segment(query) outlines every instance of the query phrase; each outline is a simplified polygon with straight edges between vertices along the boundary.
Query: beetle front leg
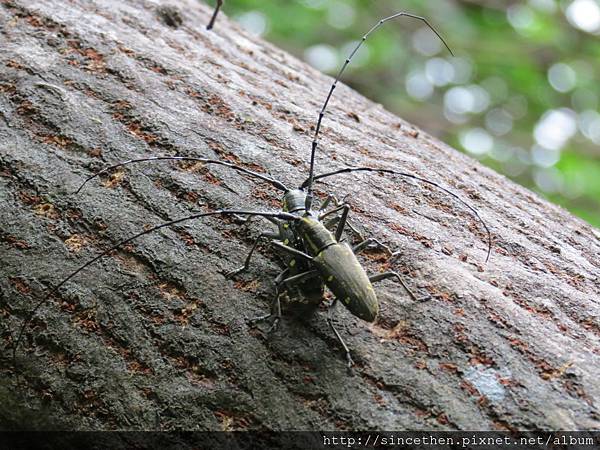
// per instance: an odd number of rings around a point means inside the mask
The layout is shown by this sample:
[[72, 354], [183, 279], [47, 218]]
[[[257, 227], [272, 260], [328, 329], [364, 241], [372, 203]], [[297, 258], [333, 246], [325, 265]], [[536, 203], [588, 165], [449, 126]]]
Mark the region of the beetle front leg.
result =
[[421, 298], [417, 298], [415, 294], [411, 290], [400, 275], [396, 272], [390, 272], [392, 271], [373, 275], [369, 277], [369, 282], [374, 283], [385, 279], [392, 278], [396, 278], [401, 284], [414, 301], [418, 302], [430, 299], [430, 296], [428, 295]]
[[342, 346], [345, 352], [345, 356], [347, 361], [347, 367], [350, 372], [354, 363], [351, 356], [349, 349], [343, 340], [341, 336], [335, 327], [333, 321], [333, 311], [337, 303], [338, 299], [336, 298], [328, 310], [328, 316], [327, 321], [330, 327], [334, 333], [338, 341]]
[[328, 194], [327, 197], [320, 206], [318, 210], [319, 212], [321, 211], [325, 211], [327, 207], [328, 207], [330, 203], [334, 203], [332, 204], [337, 207], [342, 206], [346, 204], [346, 200], [349, 195], [348, 193], [344, 198], [343, 198], [341, 202], [338, 200], [336, 196], [332, 194]]
[[351, 208], [349, 204], [346, 203], [338, 204], [333, 196], [336, 206], [337, 207], [325, 213], [320, 215], [319, 220], [322, 220], [326, 217], [337, 212], [342, 211], [341, 217], [337, 217], [326, 222], [325, 223], [327, 227], [336, 222], [338, 223], [335, 235], [338, 242], [341, 237], [346, 226], [358, 237], [359, 241], [364, 241], [365, 239], [359, 231], [349, 222], [347, 218]]
[[338, 203], [337, 202], [335, 196], [331, 194], [330, 193], [327, 197], [319, 207], [318, 211], [324, 211], [329, 205], [333, 200], [334, 204]]

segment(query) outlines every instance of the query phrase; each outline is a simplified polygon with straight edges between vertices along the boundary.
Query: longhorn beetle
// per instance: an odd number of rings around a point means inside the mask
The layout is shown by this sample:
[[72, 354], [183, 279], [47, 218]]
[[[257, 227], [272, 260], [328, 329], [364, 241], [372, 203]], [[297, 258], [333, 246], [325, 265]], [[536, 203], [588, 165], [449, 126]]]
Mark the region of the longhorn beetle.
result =
[[[368, 31], [350, 54], [336, 76], [318, 116], [312, 143], [309, 176], [299, 187], [292, 189], [269, 175], [250, 170], [242, 166], [214, 159], [180, 156], [164, 156], [135, 159], [117, 163], [88, 177], [76, 192], [80, 192], [87, 182], [102, 174], [122, 166], [142, 162], [173, 161], [192, 161], [223, 166], [237, 171], [244, 175], [266, 182], [283, 192], [282, 211], [270, 211], [225, 209], [198, 213], [166, 222], [138, 233], [120, 242], [88, 261], [51, 289], [45, 297], [34, 306], [21, 325], [13, 350], [14, 359], [25, 329], [40, 307], [67, 282], [83, 270], [104, 256], [141, 236], [163, 228], [208, 216], [245, 216], [249, 219], [253, 216], [263, 217], [277, 225], [277, 232], [264, 232], [259, 235], [247, 256], [243, 267], [227, 273], [229, 277], [248, 269], [252, 255], [262, 238], [270, 238], [272, 244], [288, 256], [287, 268], [275, 278], [276, 292], [269, 314], [255, 320], [273, 318], [271, 329], [276, 327], [281, 317], [280, 294], [296, 285], [312, 301], [322, 301], [323, 284], [336, 296], [328, 311], [328, 323], [345, 352], [348, 368], [353, 365], [350, 352], [333, 323], [332, 313], [339, 299], [354, 316], [372, 323], [380, 310], [372, 283], [390, 278], [398, 280], [413, 299], [418, 300], [397, 272], [388, 272], [368, 276], [355, 255], [370, 245], [375, 244], [388, 250], [386, 246], [373, 238], [365, 239], [353, 247], [342, 241], [342, 235], [346, 226], [350, 207], [345, 202], [328, 211], [324, 211], [329, 202], [329, 197], [317, 211], [313, 209], [313, 184], [320, 180], [337, 175], [364, 172], [396, 175], [429, 184], [453, 197], [468, 208], [481, 223], [487, 234], [488, 245], [486, 263], [491, 253], [491, 233], [477, 211], [454, 193], [435, 182], [407, 172], [375, 167], [346, 167], [333, 171], [315, 175], [315, 159], [321, 123], [332, 95], [345, 69], [354, 55], [372, 32], [389, 20], [405, 16], [423, 21], [440, 39], [451, 53], [450, 49], [444, 40], [425, 18], [404, 12], [400, 12], [381, 20]], [[335, 232], [330, 231], [322, 220], [341, 211]]]

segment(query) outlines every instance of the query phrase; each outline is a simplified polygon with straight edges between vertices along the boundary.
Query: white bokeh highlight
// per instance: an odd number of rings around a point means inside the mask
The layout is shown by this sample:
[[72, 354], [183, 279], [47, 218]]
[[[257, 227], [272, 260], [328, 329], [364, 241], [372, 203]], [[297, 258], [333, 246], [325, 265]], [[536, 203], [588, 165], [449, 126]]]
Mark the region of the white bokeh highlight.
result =
[[576, 27], [584, 31], [591, 33], [596, 33], [600, 32], [600, 6], [595, 0], [575, 0], [566, 8], [566, 16], [569, 22]]
[[565, 108], [551, 110], [546, 112], [537, 123], [534, 128], [534, 137], [538, 145], [551, 150], [560, 150], [577, 131], [576, 115], [572, 110]]

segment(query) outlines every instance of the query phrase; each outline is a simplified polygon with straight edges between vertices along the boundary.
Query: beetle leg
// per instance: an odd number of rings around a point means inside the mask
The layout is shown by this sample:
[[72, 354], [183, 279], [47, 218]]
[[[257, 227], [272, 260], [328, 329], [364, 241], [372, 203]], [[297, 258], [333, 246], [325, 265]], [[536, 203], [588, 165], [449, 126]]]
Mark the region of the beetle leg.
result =
[[351, 370], [354, 363], [351, 357], [350, 351], [349, 349], [343, 340], [341, 336], [335, 327], [333, 321], [333, 311], [337, 303], [338, 299], [336, 298], [328, 310], [328, 316], [327, 321], [330, 327], [334, 333], [338, 341], [342, 346], [345, 352], [345, 358], [346, 356], [348, 370]]
[[339, 222], [339, 218], [337, 217], [335, 217], [323, 222], [325, 227], [329, 230], [331, 230], [331, 228]]
[[370, 245], [374, 243], [377, 248], [381, 248], [385, 250], [392, 258], [395, 255], [388, 246], [383, 243], [375, 238], [371, 237], [364, 240], [353, 247], [353, 251], [356, 255], [365, 249]]
[[[349, 220], [347, 220], [345, 224], [356, 236], [359, 242], [361, 242], [365, 240], [365, 239], [359, 231], [351, 224]], [[340, 220], [340, 217], [334, 217], [324, 222], [325, 227], [329, 230], [330, 230], [334, 227], [333, 226], [338, 224]]]
[[272, 239], [277, 239], [280, 237], [279, 233], [267, 232], [262, 232], [256, 239], [250, 251], [245, 260], [244, 265], [236, 269], [225, 272], [224, 275], [227, 278], [231, 278], [249, 269], [250, 261], [253, 254], [260, 240], [265, 237]]
[[315, 270], [311, 270], [286, 278], [284, 277], [289, 273], [289, 269], [285, 269], [275, 278], [276, 292], [275, 297], [271, 305], [271, 309], [269, 314], [257, 317], [249, 320], [250, 323], [255, 323], [273, 318], [273, 322], [267, 332], [270, 333], [276, 330], [282, 317], [280, 298], [282, 291], [288, 287], [289, 285], [301, 282], [313, 277], [319, 273]]
[[347, 207], [349, 208], [350, 207], [346, 204], [342, 204], [340, 205], [336, 205], [336, 207], [324, 213], [319, 215], [319, 220], [321, 221], [328, 216], [340, 211]]
[[220, 9], [223, 4], [223, 0], [217, 0], [215, 8], [213, 14], [209, 23], [207, 26], [207, 30], [211, 30], [213, 28], [215, 21]]
[[[334, 226], [337, 228], [338, 225], [340, 221], [340, 217], [339, 216], [335, 216], [330, 219], [326, 220], [323, 222], [326, 228], [331, 231]], [[336, 208], [335, 212], [339, 211]]]
[[396, 278], [401, 284], [411, 297], [416, 302], [427, 300], [431, 297], [428, 295], [421, 298], [417, 298], [415, 294], [411, 290], [400, 275], [396, 272], [386, 272], [384, 273], [376, 274], [369, 277], [369, 282], [374, 283], [385, 279], [392, 278]]
[[319, 216], [319, 220], [322, 220], [326, 217], [339, 211], [343, 211], [341, 217], [332, 219], [326, 222], [326, 226], [336, 222], [339, 222], [336, 230], [336, 240], [339, 242], [344, 229], [347, 226], [358, 238], [360, 242], [365, 240], [361, 234], [347, 219], [347, 217], [351, 208], [347, 203], [338, 204], [334, 196], [334, 201], [337, 207]]
[[270, 308], [270, 313], [268, 314], [249, 319], [248, 323], [253, 324], [274, 318], [267, 332], [270, 333], [276, 330], [278, 326], [282, 316], [280, 298], [281, 292], [277, 288], [276, 294]]
[[248, 322], [252, 324], [266, 320], [270, 319], [271, 317], [275, 317], [275, 318], [269, 329], [269, 332], [277, 327], [276, 322], [278, 323], [281, 317], [281, 311], [280, 298], [282, 281], [286, 276], [289, 272], [289, 269], [285, 269], [276, 277], [274, 281], [275, 285], [275, 296], [271, 304], [269, 314], [264, 315], [249, 319]]
[[326, 198], [323, 202], [319, 207], [318, 211], [325, 211], [331, 202], [335, 207], [341, 206], [346, 203], [345, 201], [349, 194], [348, 194], [343, 198], [342, 202], [339, 201], [336, 196], [332, 194], [328, 194]]
[[[264, 217], [269, 221], [274, 224], [278, 227], [278, 232], [264, 232], [259, 235], [255, 241], [247, 257], [243, 266], [233, 270], [225, 272], [224, 275], [227, 278], [231, 278], [249, 269], [250, 261], [253, 254], [261, 238], [266, 237], [270, 239], [274, 239], [283, 240], [285, 237], [284, 222], [275, 218], [269, 217]], [[254, 216], [249, 216], [246, 218], [242, 218], [236, 215], [233, 217], [243, 219], [243, 226], [247, 225]]]
[[313, 269], [293, 276], [285, 279], [281, 282], [287, 285], [296, 284], [304, 281], [318, 274], [318, 271]]
[[282, 316], [281, 310], [281, 306], [280, 297], [281, 293], [278, 286], [276, 289], [276, 294], [274, 304], [272, 307], [275, 311], [273, 315], [274, 317], [273, 321], [267, 332], [269, 334], [277, 330], [279, 324]]
[[319, 211], [324, 211], [329, 205], [333, 200], [334, 204], [338, 204], [337, 203], [335, 196], [331, 194], [329, 194], [325, 200], [321, 204], [318, 210]]
[[[350, 206], [346, 204], [343, 207], [342, 214], [336, 230], [335, 236], [335, 240], [339, 242], [342, 236], [344, 229], [347, 224], [347, 218], [350, 210]], [[348, 223], [349, 227], [351, 226]]]
[[312, 261], [313, 258], [309, 255], [301, 251], [294, 248], [288, 246], [282, 243], [277, 241], [273, 241], [272, 244], [278, 248], [292, 255], [293, 256], [297, 256], [303, 259], [310, 261]]
[[351, 231], [355, 234], [359, 241], [364, 241], [365, 239], [362, 235], [350, 222], [351, 221], [347, 221], [346, 224]]

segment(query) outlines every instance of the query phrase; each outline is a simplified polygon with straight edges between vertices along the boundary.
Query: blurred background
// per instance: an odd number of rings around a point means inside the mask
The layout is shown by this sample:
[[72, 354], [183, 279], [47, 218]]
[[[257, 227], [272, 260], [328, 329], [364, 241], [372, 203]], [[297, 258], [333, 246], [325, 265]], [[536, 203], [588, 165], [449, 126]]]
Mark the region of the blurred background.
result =
[[404, 10], [426, 17], [446, 39], [456, 56], [452, 57], [435, 35], [418, 20], [401, 18], [388, 23], [372, 34], [355, 57], [342, 78], [343, 82], [407, 120], [521, 184], [534, 190], [600, 228], [600, 0], [433, 0], [427, 1], [395, 0], [225, 0], [224, 12], [251, 32], [265, 38], [324, 72], [334, 75], [362, 35], [381, 18]]

